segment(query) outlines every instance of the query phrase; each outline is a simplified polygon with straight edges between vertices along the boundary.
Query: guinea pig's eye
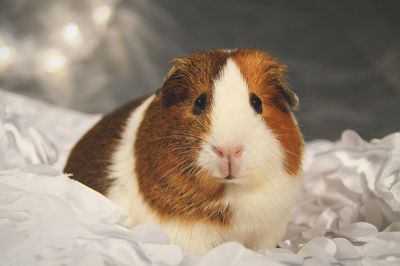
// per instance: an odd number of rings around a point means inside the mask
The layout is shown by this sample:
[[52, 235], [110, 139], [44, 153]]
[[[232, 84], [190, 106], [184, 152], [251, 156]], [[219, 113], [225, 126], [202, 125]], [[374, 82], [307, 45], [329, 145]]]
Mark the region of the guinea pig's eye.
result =
[[261, 114], [262, 112], [262, 102], [260, 98], [256, 95], [255, 94], [251, 94], [250, 101], [251, 106], [252, 106], [256, 113]]
[[196, 115], [200, 115], [205, 109], [207, 102], [207, 95], [204, 93], [203, 92], [195, 101], [193, 107], [193, 114]]

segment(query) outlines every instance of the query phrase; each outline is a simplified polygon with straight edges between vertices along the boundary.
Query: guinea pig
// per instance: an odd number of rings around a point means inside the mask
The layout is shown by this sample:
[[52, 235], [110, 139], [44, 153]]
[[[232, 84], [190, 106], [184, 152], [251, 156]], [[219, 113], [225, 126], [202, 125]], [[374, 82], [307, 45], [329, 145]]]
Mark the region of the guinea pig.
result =
[[226, 241], [237, 241], [249, 248], [257, 250], [273, 247], [283, 238], [290, 216], [291, 207], [296, 199], [303, 156], [303, 139], [293, 114], [298, 102], [296, 94], [289, 89], [285, 79], [285, 67], [277, 62], [269, 53], [253, 49], [219, 50], [199, 52], [175, 60], [160, 89], [150, 96], [135, 100], [106, 115], [88, 132], [82, 137], [72, 150], [64, 171], [72, 174], [72, 178], [100, 192], [125, 210], [128, 215], [127, 227], [149, 222], [157, 224], [166, 231], [172, 243], [179, 244], [186, 252], [203, 253]]

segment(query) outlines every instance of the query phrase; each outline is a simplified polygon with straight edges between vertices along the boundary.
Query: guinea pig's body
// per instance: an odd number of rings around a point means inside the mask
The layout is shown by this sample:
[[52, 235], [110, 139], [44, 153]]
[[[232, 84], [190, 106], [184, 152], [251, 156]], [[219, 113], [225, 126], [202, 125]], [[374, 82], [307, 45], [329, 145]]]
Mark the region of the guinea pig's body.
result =
[[64, 172], [73, 174], [72, 178], [80, 181], [107, 196], [128, 212], [130, 218], [126, 225], [130, 227], [140, 223], [153, 222], [159, 224], [168, 234], [172, 242], [180, 245], [187, 251], [202, 253], [226, 241], [238, 241], [255, 250], [274, 246], [283, 238], [289, 218], [290, 209], [296, 197], [303, 149], [303, 141], [291, 111], [297, 103], [297, 97], [287, 87], [283, 79], [283, 68], [265, 52], [241, 49], [233, 51], [211, 51], [198, 53], [176, 60], [161, 89], [149, 97], [131, 102], [106, 116], [85, 135], [73, 148]]

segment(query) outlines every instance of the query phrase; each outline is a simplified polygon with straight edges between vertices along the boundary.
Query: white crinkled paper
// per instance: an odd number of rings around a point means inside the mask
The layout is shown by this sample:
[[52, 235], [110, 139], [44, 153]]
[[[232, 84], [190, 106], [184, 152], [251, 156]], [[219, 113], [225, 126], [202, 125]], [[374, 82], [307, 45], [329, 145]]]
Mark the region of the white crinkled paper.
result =
[[[166, 234], [155, 225], [141, 225], [129, 230], [119, 225], [125, 218], [124, 212], [100, 194], [62, 174], [60, 170], [72, 145], [99, 117], [58, 108], [0, 90], [0, 104], [7, 113], [0, 117], [0, 124], [8, 123], [15, 126], [23, 140], [32, 144], [29, 153], [22, 153], [20, 147], [6, 142], [16, 137], [8, 131], [0, 138], [0, 154], [4, 156], [10, 152], [17, 159], [0, 159], [0, 265], [225, 265], [326, 265], [339, 263], [346, 265], [400, 265], [400, 133], [394, 133], [384, 138], [365, 142], [355, 132], [345, 131], [338, 142], [314, 141], [307, 144], [300, 196], [295, 206], [287, 235], [278, 248], [256, 252], [247, 249], [238, 243], [231, 242], [220, 245], [203, 256], [183, 253], [179, 247], [169, 244]], [[31, 139], [27, 126], [38, 133], [36, 139]], [[32, 165], [32, 158], [40, 158], [39, 162], [53, 165]]]
[[0, 169], [3, 169], [32, 164], [51, 164], [59, 169], [62, 168], [69, 151], [73, 145], [100, 117], [100, 115], [91, 115], [61, 108], [36, 100], [23, 97], [0, 89]]
[[335, 142], [325, 141], [316, 141], [308, 143], [306, 147], [306, 155], [300, 197], [295, 206], [286, 239], [282, 244], [283, 247], [305, 257], [314, 257], [307, 259], [318, 263], [330, 263], [343, 262], [351, 265], [358, 262], [368, 265], [375, 265], [379, 263], [398, 265], [400, 264], [400, 161], [400, 133], [394, 133], [382, 139], [375, 139], [368, 143], [363, 140], [353, 131], [345, 131], [340, 141]]

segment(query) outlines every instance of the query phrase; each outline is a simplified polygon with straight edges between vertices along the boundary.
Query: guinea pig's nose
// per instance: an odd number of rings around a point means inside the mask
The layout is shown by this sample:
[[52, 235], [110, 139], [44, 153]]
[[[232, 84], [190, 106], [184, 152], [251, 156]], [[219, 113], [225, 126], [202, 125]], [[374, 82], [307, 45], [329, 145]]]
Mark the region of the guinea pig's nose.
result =
[[219, 146], [213, 146], [213, 151], [220, 157], [225, 158], [223, 157], [230, 158], [240, 157], [243, 153], [244, 148], [243, 145], [236, 145], [234, 146], [229, 146], [225, 147]]

